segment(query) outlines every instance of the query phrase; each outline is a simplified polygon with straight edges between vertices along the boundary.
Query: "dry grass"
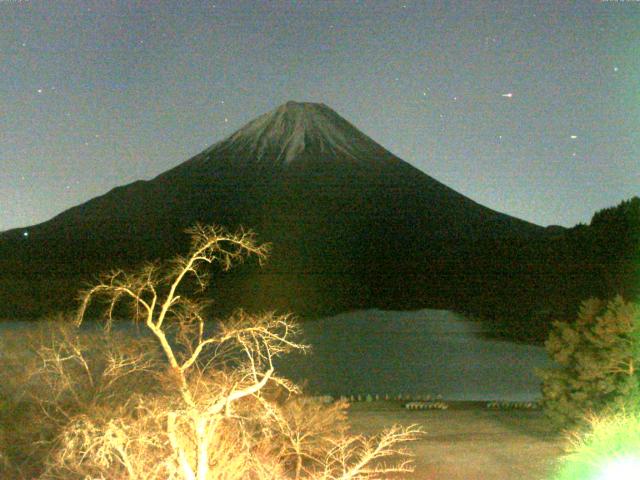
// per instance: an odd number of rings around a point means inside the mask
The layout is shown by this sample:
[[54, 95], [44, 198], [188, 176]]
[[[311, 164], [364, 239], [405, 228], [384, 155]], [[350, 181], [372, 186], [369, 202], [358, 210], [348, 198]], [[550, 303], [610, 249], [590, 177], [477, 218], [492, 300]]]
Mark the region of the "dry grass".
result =
[[426, 433], [408, 445], [415, 456], [415, 470], [404, 478], [420, 480], [549, 480], [557, 462], [567, 444], [566, 439], [555, 431], [540, 411], [511, 410], [507, 411], [480, 409], [408, 411], [402, 408], [398, 402], [360, 402], [352, 404], [348, 416], [354, 433], [369, 435], [392, 424], [407, 425], [416, 424]]

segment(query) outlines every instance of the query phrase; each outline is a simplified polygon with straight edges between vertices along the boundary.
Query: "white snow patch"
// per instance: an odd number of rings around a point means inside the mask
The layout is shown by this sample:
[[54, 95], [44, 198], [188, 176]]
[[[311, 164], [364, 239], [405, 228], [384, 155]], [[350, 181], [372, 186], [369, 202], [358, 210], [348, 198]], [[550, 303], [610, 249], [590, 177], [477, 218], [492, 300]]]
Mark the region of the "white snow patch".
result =
[[321, 104], [288, 102], [275, 110], [259, 117], [229, 137], [228, 141], [231, 146], [248, 148], [255, 152], [258, 160], [276, 151], [278, 162], [290, 163], [312, 145], [323, 153], [335, 155], [344, 155], [357, 159], [371, 151], [372, 147], [382, 148], [355, 128], [331, 109]]

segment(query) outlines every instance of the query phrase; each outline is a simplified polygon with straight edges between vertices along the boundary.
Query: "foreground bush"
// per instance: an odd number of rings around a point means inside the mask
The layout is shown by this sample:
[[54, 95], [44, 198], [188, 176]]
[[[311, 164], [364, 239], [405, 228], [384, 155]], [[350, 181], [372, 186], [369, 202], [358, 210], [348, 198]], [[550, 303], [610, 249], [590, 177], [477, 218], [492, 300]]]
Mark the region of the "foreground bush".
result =
[[638, 366], [640, 359], [640, 309], [636, 305], [625, 302], [620, 296], [608, 302], [596, 299], [586, 300], [581, 306], [577, 320], [572, 323], [555, 322], [551, 333], [545, 345], [550, 356], [557, 366], [551, 369], [540, 372], [543, 380], [542, 390], [544, 411], [557, 426], [570, 427], [584, 422], [586, 416], [604, 411], [607, 407], [639, 397]]
[[[274, 357], [305, 348], [297, 339], [298, 328], [289, 317], [272, 314], [253, 316], [240, 311], [225, 321], [211, 324], [208, 319], [208, 303], [194, 298], [186, 283], [190, 279], [200, 292], [208, 285], [204, 267], [211, 263], [227, 269], [251, 255], [263, 260], [267, 254], [265, 247], [257, 245], [251, 232], [228, 233], [218, 228], [198, 226], [191, 230], [193, 241], [189, 256], [177, 258], [168, 265], [149, 264], [134, 272], [113, 271], [84, 293], [76, 324], [81, 325], [92, 300], [106, 300], [105, 331], [86, 338], [65, 324], [53, 335], [46, 333], [36, 343], [32, 363], [27, 366], [28, 380], [11, 401], [15, 405], [28, 399], [34, 423], [42, 420], [47, 432], [23, 432], [22, 437], [42, 447], [37, 452], [29, 449], [27, 442], [17, 451], [2, 453], [5, 471], [18, 478], [75, 479], [95, 478], [126, 479], [260, 480], [265, 479], [338, 480], [378, 478], [413, 470], [406, 450], [400, 446], [420, 433], [414, 428], [392, 427], [373, 439], [348, 434], [344, 401], [327, 406], [301, 398], [298, 386], [276, 374], [273, 364]], [[113, 334], [114, 314], [122, 304], [130, 306], [132, 319], [149, 336], [135, 339]]]
[[81, 416], [107, 416], [119, 408], [128, 409], [136, 392], [146, 392], [150, 395], [160, 392], [154, 366], [161, 354], [150, 338], [134, 338], [122, 333], [97, 329], [79, 330], [69, 318], [60, 317], [37, 323], [22, 332], [10, 332], [3, 335], [0, 358], [0, 478], [38, 478], [43, 472], [51, 454], [60, 442], [58, 438], [74, 419]]
[[587, 430], [572, 434], [570, 452], [560, 461], [559, 466], [553, 480], [632, 480], [640, 477], [640, 412], [635, 409], [629, 411], [624, 408], [617, 411], [589, 417]]

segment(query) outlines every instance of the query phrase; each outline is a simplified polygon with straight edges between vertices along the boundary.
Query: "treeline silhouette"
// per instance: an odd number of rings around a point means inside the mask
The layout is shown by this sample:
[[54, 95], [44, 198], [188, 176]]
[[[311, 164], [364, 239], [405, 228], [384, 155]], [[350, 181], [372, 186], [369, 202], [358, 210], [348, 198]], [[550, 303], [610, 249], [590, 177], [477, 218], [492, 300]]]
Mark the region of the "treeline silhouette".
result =
[[546, 239], [537, 239], [527, 242], [503, 241], [496, 245], [496, 255], [507, 265], [518, 266], [510, 275], [503, 276], [496, 290], [477, 291], [467, 306], [467, 312], [484, 320], [486, 325], [494, 335], [530, 341], [542, 341], [547, 337], [553, 320], [574, 320], [581, 301], [590, 298], [610, 299], [619, 294], [629, 302], [638, 298], [640, 291], [640, 198], [636, 196], [613, 207], [603, 209], [595, 213], [588, 225], [579, 224], [567, 230], [557, 229], [557, 233]]
[[[315, 220], [292, 222], [289, 230], [257, 231], [260, 240], [273, 243], [269, 263], [263, 269], [250, 262], [229, 273], [220, 273], [210, 293], [214, 300], [215, 314], [222, 316], [239, 307], [252, 311], [274, 310], [311, 318], [360, 308], [403, 309], [438, 308], [455, 310], [482, 320], [490, 335], [528, 342], [543, 342], [554, 319], [574, 319], [581, 301], [591, 297], [606, 299], [619, 295], [628, 300], [637, 299], [640, 288], [640, 198], [634, 197], [616, 206], [597, 211], [588, 225], [580, 224], [571, 228], [549, 227], [540, 234], [520, 235], [511, 237], [483, 235], [476, 238], [447, 238], [426, 240], [419, 229], [397, 232], [392, 221], [387, 228], [346, 230], [353, 222], [345, 220], [342, 227], [339, 215], [328, 228], [305, 229]], [[160, 233], [150, 230], [132, 231], [123, 225], [121, 239], [109, 233], [100, 238], [43, 237], [37, 240], [41, 248], [34, 248], [35, 241], [23, 242], [18, 237], [0, 242], [0, 318], [35, 318], [52, 312], [74, 308], [76, 292], [100, 273], [115, 267], [129, 268], [142, 261], [166, 258], [173, 253], [186, 251], [188, 244], [183, 225], [177, 224]], [[239, 224], [230, 216], [219, 223], [233, 229]]]

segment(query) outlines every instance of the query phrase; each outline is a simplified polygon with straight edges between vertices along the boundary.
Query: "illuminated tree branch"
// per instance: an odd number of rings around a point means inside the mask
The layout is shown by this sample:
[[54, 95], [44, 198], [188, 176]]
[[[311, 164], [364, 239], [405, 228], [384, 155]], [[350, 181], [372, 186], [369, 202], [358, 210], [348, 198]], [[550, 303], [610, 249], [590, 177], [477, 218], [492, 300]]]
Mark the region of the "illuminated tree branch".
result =
[[[254, 315], [238, 310], [227, 320], [205, 327], [209, 302], [190, 298], [185, 279], [193, 279], [201, 292], [208, 284], [207, 268], [214, 264], [224, 271], [252, 256], [263, 262], [269, 249], [256, 243], [254, 233], [242, 230], [232, 234], [218, 227], [197, 225], [189, 230], [193, 241], [189, 253], [170, 262], [167, 267], [150, 263], [133, 272], [117, 270], [105, 276], [83, 293], [75, 324], [82, 324], [94, 299], [105, 301], [105, 335], [110, 332], [120, 306], [130, 306], [134, 321], [142, 323], [157, 345], [159, 354], [151, 364], [144, 355], [107, 351], [98, 374], [82, 348], [53, 346], [40, 352], [44, 369], [55, 381], [52, 390], [68, 396], [85, 412], [103, 412], [98, 416], [68, 414], [54, 453], [49, 460], [46, 478], [116, 478], [162, 480], [274, 480], [366, 480], [411, 471], [408, 451], [397, 446], [419, 435], [416, 427], [395, 427], [372, 439], [348, 434], [344, 401], [328, 407], [301, 400], [299, 386], [275, 373], [274, 358], [293, 351], [304, 352], [309, 348], [295, 339], [300, 330], [289, 316], [270, 313]], [[111, 391], [119, 382], [149, 370], [159, 382], [155, 391], [138, 390], [125, 402], [109, 406], [108, 395], [87, 397], [84, 391]], [[72, 363], [85, 377], [90, 388], [83, 390], [71, 374]], [[50, 404], [59, 405], [56, 397]]]

